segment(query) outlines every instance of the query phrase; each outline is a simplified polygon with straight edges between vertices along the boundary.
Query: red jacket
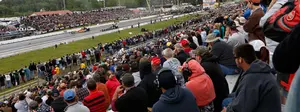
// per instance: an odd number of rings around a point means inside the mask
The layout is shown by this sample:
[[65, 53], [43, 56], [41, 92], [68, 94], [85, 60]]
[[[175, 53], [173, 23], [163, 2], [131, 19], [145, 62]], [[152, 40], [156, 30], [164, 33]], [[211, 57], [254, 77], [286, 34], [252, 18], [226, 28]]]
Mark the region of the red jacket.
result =
[[120, 83], [115, 76], [113, 78], [108, 80], [106, 83], [107, 88], [109, 93], [110, 98], [113, 98], [113, 96], [117, 87], [120, 86]]
[[[188, 64], [189, 69], [192, 71], [192, 75], [187, 79], [190, 80], [186, 83], [186, 87], [191, 91], [196, 98], [197, 105], [200, 106], [205, 106], [212, 102], [215, 98], [216, 97], [213, 83], [209, 76], [206, 74], [204, 68], [195, 60], [190, 60]], [[183, 65], [183, 67], [186, 67], [186, 61]]]

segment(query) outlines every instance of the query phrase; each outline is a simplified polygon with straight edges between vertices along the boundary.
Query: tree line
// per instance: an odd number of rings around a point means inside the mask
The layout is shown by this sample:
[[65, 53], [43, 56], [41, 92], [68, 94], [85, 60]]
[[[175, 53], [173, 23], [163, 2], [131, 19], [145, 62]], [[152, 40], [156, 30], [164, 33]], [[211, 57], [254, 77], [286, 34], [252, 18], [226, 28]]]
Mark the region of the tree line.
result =
[[[2, 0], [0, 3], [0, 17], [24, 16], [28, 15], [34, 12], [37, 12], [43, 10], [48, 11], [59, 10], [63, 10], [65, 5], [65, 9], [73, 11], [81, 11], [97, 9], [104, 7], [103, 1], [101, 0], [50, 0]], [[106, 0], [105, 6], [108, 7], [116, 6], [120, 5], [130, 7], [137, 7], [146, 6], [146, 0]]]

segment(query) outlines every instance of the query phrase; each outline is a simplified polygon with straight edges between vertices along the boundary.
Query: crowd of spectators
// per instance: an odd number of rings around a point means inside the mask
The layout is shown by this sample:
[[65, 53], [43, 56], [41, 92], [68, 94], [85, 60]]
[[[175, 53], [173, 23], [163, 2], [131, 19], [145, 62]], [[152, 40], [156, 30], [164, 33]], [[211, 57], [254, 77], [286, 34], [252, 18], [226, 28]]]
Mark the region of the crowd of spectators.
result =
[[[247, 6], [253, 12], [247, 20], [240, 11], [241, 6], [233, 4], [213, 10], [209, 10], [210, 13], [204, 16], [177, 24], [172, 25], [164, 29], [151, 33], [136, 36], [126, 39], [121, 39], [109, 44], [100, 44], [94, 48], [82, 51], [76, 54], [68, 55], [57, 60], [51, 60], [42, 66], [31, 64], [34, 68], [28, 70], [30, 80], [37, 69], [39, 76], [47, 76], [46, 80], [48, 81], [46, 85], [31, 88], [17, 95], [14, 95], [4, 101], [2, 108], [20, 112], [36, 111], [37, 112], [104, 112], [108, 111], [131, 112], [163, 112], [167, 111], [178, 112], [250, 112], [282, 112], [282, 108], [285, 104], [283, 100], [285, 88], [280, 89], [276, 80], [277, 71], [271, 66], [270, 51], [266, 44], [266, 39], [261, 37], [263, 33], [256, 18], [261, 18], [260, 14], [264, 13], [257, 0], [249, 0]], [[229, 91], [228, 83], [225, 77], [229, 75], [238, 75], [239, 77], [232, 91]], [[66, 69], [73, 64], [79, 66], [78, 70], [64, 74], [60, 74], [60, 69]], [[112, 57], [101, 58], [101, 54], [117, 54]], [[289, 39], [299, 40], [296, 35], [288, 35]], [[294, 107], [286, 108], [287, 112], [295, 112], [290, 110], [298, 107]], [[279, 46], [283, 53], [285, 44]], [[274, 55], [279, 56], [284, 56], [275, 52]], [[231, 9], [239, 9], [236, 11], [228, 11]], [[274, 65], [281, 69], [285, 67]], [[44, 66], [46, 71], [41, 72]], [[273, 62], [279, 62], [279, 60], [273, 60]], [[298, 97], [292, 94], [291, 97]], [[138, 44], [138, 46], [131, 47]]]
[[140, 16], [144, 16], [148, 15], [143, 13], [142, 14], [138, 13], [136, 13], [126, 8], [113, 8], [109, 9], [105, 9], [88, 11], [80, 11], [74, 12], [71, 14], [68, 13], [63, 15], [58, 14], [46, 15], [40, 15], [24, 17], [21, 18], [21, 24], [25, 24], [26, 26], [30, 26], [34, 28], [38, 31], [54, 31], [66, 28], [71, 28], [86, 25], [93, 25], [98, 24], [109, 21], [121, 20], [140, 17]]

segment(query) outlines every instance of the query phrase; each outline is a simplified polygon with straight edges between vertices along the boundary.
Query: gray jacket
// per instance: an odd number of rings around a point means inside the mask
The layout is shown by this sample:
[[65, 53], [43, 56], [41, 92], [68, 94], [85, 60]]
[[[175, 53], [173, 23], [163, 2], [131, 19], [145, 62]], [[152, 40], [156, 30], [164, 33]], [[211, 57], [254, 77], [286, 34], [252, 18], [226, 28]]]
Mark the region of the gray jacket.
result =
[[281, 112], [281, 103], [280, 98], [279, 87], [276, 82], [275, 77], [271, 72], [271, 68], [265, 63], [259, 60], [256, 60], [251, 64], [249, 69], [243, 73], [238, 81], [236, 90], [234, 93], [233, 99], [232, 101], [227, 108], [227, 112]]

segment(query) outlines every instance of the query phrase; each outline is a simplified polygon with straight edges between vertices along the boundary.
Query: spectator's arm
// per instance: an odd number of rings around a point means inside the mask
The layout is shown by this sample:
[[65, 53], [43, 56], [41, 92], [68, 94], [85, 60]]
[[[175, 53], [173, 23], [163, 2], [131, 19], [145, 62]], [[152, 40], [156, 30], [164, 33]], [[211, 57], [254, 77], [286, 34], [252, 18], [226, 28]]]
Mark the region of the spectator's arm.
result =
[[255, 28], [258, 24], [260, 22], [260, 18], [262, 18], [256, 13], [254, 13], [254, 14], [250, 16], [244, 25], [243, 28], [246, 32], [250, 33], [254, 32]]

